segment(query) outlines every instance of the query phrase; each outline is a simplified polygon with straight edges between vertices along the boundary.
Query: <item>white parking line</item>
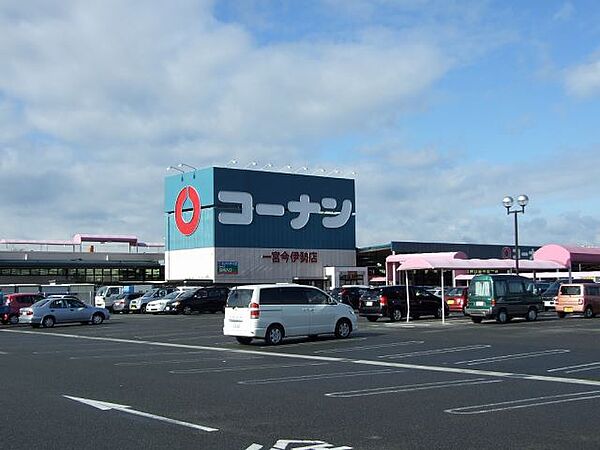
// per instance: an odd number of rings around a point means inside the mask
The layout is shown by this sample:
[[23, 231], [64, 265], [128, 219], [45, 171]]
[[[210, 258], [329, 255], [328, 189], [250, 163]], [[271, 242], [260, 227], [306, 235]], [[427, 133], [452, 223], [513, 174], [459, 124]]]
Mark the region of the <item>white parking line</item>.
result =
[[[600, 360], [599, 362], [595, 362], [570, 366], [566, 366], [547, 370], [547, 372], [551, 372], [564, 371], [567, 373], [571, 373], [580, 371], [591, 370], [595, 369], [600, 368]], [[567, 370], [569, 369], [576, 369], [574, 370]]]
[[13, 330], [0, 330], [0, 332], [22, 334], [28, 334], [41, 336], [47, 339], [51, 337], [67, 339], [75, 339], [133, 344], [158, 347], [175, 348], [194, 350], [204, 350], [216, 352], [269, 356], [276, 358], [281, 358], [345, 363], [383, 367], [400, 368], [433, 372], [467, 374], [490, 377], [517, 379], [529, 381], [535, 381], [579, 385], [584, 385], [600, 387], [600, 380], [580, 379], [575, 378], [538, 375], [453, 367], [402, 363], [377, 360], [367, 360], [311, 355], [277, 352], [266, 352], [259, 350], [236, 349], [230, 348], [160, 342], [89, 336], [61, 333], [45, 333], [37, 331]]
[[329, 373], [317, 374], [300, 376], [296, 376], [276, 378], [272, 378], [253, 380], [249, 380], [239, 381], [238, 384], [249, 385], [275, 384], [280, 383], [319, 380], [323, 379], [342, 378], [364, 376], [369, 376], [396, 373], [403, 373], [403, 370], [391, 369], [385, 369], [383, 370], [374, 370], [351, 372]]
[[403, 342], [397, 342], [384, 344], [365, 346], [361, 346], [349, 347], [340, 349], [326, 350], [319, 350], [312, 352], [316, 354], [321, 353], [339, 353], [358, 350], [367, 350], [392, 347], [398, 346], [413, 345], [423, 344], [425, 341], [405, 341]]
[[522, 353], [515, 354], [503, 355], [492, 357], [471, 360], [463, 361], [456, 362], [455, 364], [464, 364], [469, 366], [476, 365], [485, 364], [504, 361], [508, 360], [523, 359], [539, 357], [557, 354], [562, 354], [571, 352], [570, 350], [564, 349], [554, 349], [550, 350]]
[[409, 392], [427, 390], [470, 385], [496, 383], [502, 382], [504, 380], [490, 380], [486, 378], [479, 378], [475, 379], [467, 379], [427, 383], [408, 385], [384, 387], [359, 390], [346, 391], [329, 393], [324, 395], [328, 397], [339, 398], [346, 398], [368, 396], [395, 393]]
[[481, 414], [515, 409], [519, 409], [554, 404], [578, 401], [591, 400], [591, 399], [600, 398], [600, 391], [591, 391], [587, 392], [538, 397], [511, 401], [455, 408], [444, 410], [445, 413], [460, 415], [468, 415]]
[[[173, 360], [159, 360], [131, 362], [122, 362], [114, 363], [114, 366], [127, 367], [144, 366], [172, 364], [200, 363], [206, 361], [211, 361], [220, 360], [225, 362], [224, 357], [204, 357], [201, 359]], [[244, 360], [263, 359], [259, 356], [236, 356], [230, 355], [226, 356], [227, 360]]]
[[127, 358], [148, 357], [152, 357], [160, 355], [169, 355], [173, 356], [182, 355], [197, 355], [208, 354], [204, 351], [182, 352], [150, 352], [127, 354], [120, 354], [116, 352], [112, 351], [112, 352], [104, 354], [89, 355], [83, 356], [72, 356], [67, 359], [72, 360], [77, 360], [100, 359], [120, 359]]
[[378, 356], [378, 358], [397, 359], [412, 357], [417, 356], [424, 356], [442, 354], [482, 349], [491, 347], [491, 345], [471, 345], [469, 346], [455, 347], [436, 349], [423, 351], [404, 353]]
[[210, 373], [215, 373], [239, 371], [259, 370], [274, 369], [298, 367], [305, 367], [326, 365], [329, 363], [323, 362], [321, 363], [286, 364], [288, 365], [274, 364], [265, 365], [245, 366], [226, 367], [214, 368], [198, 368], [178, 370], [172, 370], [168, 373], [175, 374], [187, 374]]

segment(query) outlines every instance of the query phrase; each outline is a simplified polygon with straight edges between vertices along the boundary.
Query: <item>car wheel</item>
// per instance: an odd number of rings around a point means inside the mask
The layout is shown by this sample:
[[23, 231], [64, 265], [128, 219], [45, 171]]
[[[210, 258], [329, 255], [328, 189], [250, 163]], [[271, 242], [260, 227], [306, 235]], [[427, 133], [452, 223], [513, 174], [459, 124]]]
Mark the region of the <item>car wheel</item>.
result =
[[393, 310], [391, 315], [390, 317], [390, 321], [393, 322], [400, 321], [402, 318], [402, 313], [400, 309], [398, 308]]
[[507, 322], [509, 321], [509, 317], [507, 312], [505, 309], [501, 309], [498, 313], [496, 321], [502, 324], [508, 323]]
[[481, 317], [471, 317], [472, 322], [478, 324], [482, 322], [483, 318]]
[[9, 321], [10, 324], [15, 325], [19, 323], [19, 317], [16, 315], [12, 315], [14, 316], [10, 316]]
[[369, 322], [376, 322], [378, 319], [378, 317], [376, 316], [368, 316], [366, 317]]
[[142, 305], [140, 309], [140, 313], [145, 314], [147, 309], [147, 305]]
[[51, 316], [48, 316], [44, 317], [41, 323], [42, 327], [45, 328], [50, 328], [54, 326], [55, 322], [54, 318]]
[[104, 316], [103, 315], [99, 313], [95, 313], [92, 317], [91, 322], [92, 325], [97, 325], [102, 324], [104, 320]]
[[441, 319], [442, 317], [442, 309], [443, 308], [439, 307], [435, 310], [434, 317], [437, 319]]
[[594, 317], [594, 315], [592, 307], [589, 304], [584, 311], [584, 318], [585, 318], [589, 319]]
[[335, 329], [335, 335], [337, 338], [344, 339], [349, 337], [351, 333], [352, 329], [351, 323], [346, 319], [340, 319], [337, 323]]
[[188, 315], [192, 314], [192, 310], [191, 307], [187, 306], [185, 306], [182, 311], [184, 315]]
[[562, 319], [566, 317], [566, 313], [562, 312], [558, 312], [557, 310], [557, 315], [559, 319]]
[[270, 325], [266, 331], [265, 340], [268, 345], [279, 345], [282, 341], [284, 336], [284, 332], [283, 328], [279, 325]]
[[253, 339], [254, 338], [248, 337], [236, 337], [236, 339], [240, 344], [247, 345], [251, 343]]
[[526, 316], [525, 317], [527, 321], [534, 321], [537, 319], [538, 313], [536, 308], [530, 308]]

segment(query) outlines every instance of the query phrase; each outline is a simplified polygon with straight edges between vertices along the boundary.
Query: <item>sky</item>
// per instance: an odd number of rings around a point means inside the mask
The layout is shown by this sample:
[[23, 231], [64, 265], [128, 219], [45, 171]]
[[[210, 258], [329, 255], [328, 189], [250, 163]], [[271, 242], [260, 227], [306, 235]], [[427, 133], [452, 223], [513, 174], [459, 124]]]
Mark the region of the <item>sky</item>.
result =
[[194, 0], [148, 1], [2, 0], [0, 10], [0, 239], [67, 239], [76, 233], [133, 234], [150, 243], [164, 240], [163, 189], [167, 166], [183, 163], [198, 167], [238, 165], [307, 167], [313, 173], [335, 173], [356, 179], [357, 245], [366, 246], [395, 241], [456, 242], [508, 244], [513, 243], [513, 220], [502, 205], [504, 195], [527, 194], [531, 201], [519, 219], [519, 242], [529, 245], [556, 243], [600, 246], [600, 4], [596, 1], [530, 0], [279, 0]]

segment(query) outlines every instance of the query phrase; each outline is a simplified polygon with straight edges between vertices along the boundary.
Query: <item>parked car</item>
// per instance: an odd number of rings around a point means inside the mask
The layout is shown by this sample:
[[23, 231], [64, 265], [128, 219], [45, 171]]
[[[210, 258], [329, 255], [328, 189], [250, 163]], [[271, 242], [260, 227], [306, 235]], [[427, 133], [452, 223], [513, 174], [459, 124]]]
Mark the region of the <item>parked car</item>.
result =
[[[374, 322], [383, 317], [389, 318], [392, 322], [400, 320], [409, 314], [413, 319], [417, 319], [422, 316], [432, 315], [437, 318], [442, 318], [442, 299], [421, 288], [413, 286], [409, 286], [409, 291], [410, 301], [407, 305], [406, 296], [406, 286], [397, 285], [371, 289], [360, 298], [359, 311], [359, 315], [366, 317], [369, 321]], [[444, 303], [444, 314], [449, 314], [448, 304]]]
[[160, 313], [165, 312], [165, 308], [168, 303], [176, 299], [182, 295], [185, 292], [180, 290], [176, 290], [159, 299], [148, 302], [146, 306], [146, 312], [156, 314]]
[[5, 295], [2, 303], [0, 306], [0, 319], [3, 324], [17, 324], [19, 321], [20, 309], [26, 307], [30, 306], [41, 299], [44, 298], [42, 294], [38, 293], [14, 293]]
[[448, 306], [450, 312], [460, 312], [464, 314], [467, 306], [468, 292], [468, 287], [454, 287], [448, 288], [445, 292], [445, 299]]
[[214, 313], [225, 310], [229, 289], [225, 287], [219, 287], [213, 286], [211, 287], [204, 287], [186, 291], [180, 296], [173, 300], [168, 301], [165, 306], [164, 311], [177, 314], [181, 313], [186, 314], [190, 314], [193, 312], [209, 312]]
[[223, 330], [224, 335], [235, 337], [239, 343], [248, 344], [255, 338], [264, 339], [267, 344], [274, 345], [280, 344], [285, 337], [298, 336], [315, 336], [321, 334], [332, 333], [339, 338], [348, 338], [353, 330], [357, 330], [357, 317], [351, 307], [337, 301], [318, 288], [293, 284], [268, 284], [266, 285], [250, 285], [233, 288], [229, 294], [225, 311]]
[[164, 297], [168, 294], [178, 289], [174, 287], [162, 287], [158, 288], [155, 288], [147, 291], [140, 297], [131, 300], [129, 306], [129, 312], [138, 312], [145, 313], [147, 306], [148, 302], [155, 300], [160, 299]]
[[97, 325], [110, 318], [110, 315], [107, 309], [90, 306], [85, 304], [79, 300], [66, 296], [57, 298], [45, 298], [28, 307], [21, 308], [20, 313], [19, 322], [32, 325], [34, 327], [41, 327], [48, 328], [52, 327], [56, 324], [63, 323], [79, 322], [83, 324], [90, 324]]
[[466, 311], [474, 323], [481, 323], [483, 319], [495, 319], [501, 323], [506, 323], [514, 316], [523, 316], [528, 321], [536, 320], [539, 312], [543, 311], [544, 305], [540, 296], [527, 290], [528, 279], [520, 276], [508, 274], [497, 274], [493, 275], [476, 275], [471, 281], [468, 294], [468, 305]]
[[576, 313], [583, 313], [584, 318], [593, 318], [600, 310], [600, 285], [592, 282], [580, 283], [575, 284], [571, 283], [561, 285], [555, 306], [556, 311], [559, 318], [564, 318], [567, 314]]
[[360, 285], [346, 285], [336, 288], [331, 291], [331, 296], [342, 303], [352, 306], [354, 309], [358, 309], [359, 305], [359, 301], [361, 296], [370, 289], [370, 286]]
[[[559, 279], [550, 284], [550, 286], [541, 294], [544, 305], [544, 309], [547, 311], [553, 309], [555, 309], [555, 305], [561, 284], [569, 283], [569, 279]], [[591, 282], [591, 280], [583, 279], [572, 279], [571, 283], [586, 283]]]
[[119, 295], [114, 301], [112, 305], [112, 309], [114, 313], [125, 313], [129, 312], [129, 307], [131, 300], [141, 297], [143, 294], [143, 292], [136, 292], [132, 293], [124, 293]]
[[528, 283], [527, 290], [536, 294], [540, 295], [542, 294], [549, 288], [552, 283], [550, 282], [531, 281]]

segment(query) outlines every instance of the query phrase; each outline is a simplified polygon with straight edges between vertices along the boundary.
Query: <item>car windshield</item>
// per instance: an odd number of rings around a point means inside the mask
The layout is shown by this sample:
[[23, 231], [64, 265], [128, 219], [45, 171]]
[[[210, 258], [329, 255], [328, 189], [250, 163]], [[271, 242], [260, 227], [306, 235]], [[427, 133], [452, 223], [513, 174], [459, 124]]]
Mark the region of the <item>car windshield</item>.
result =
[[183, 294], [182, 291], [173, 291], [165, 296], [162, 300], [172, 300], [178, 297]]
[[231, 291], [227, 299], [227, 307], [248, 307], [253, 294], [253, 289], [236, 289]]
[[157, 288], [146, 291], [143, 295], [142, 298], [152, 298], [154, 295], [158, 290], [158, 288]]

